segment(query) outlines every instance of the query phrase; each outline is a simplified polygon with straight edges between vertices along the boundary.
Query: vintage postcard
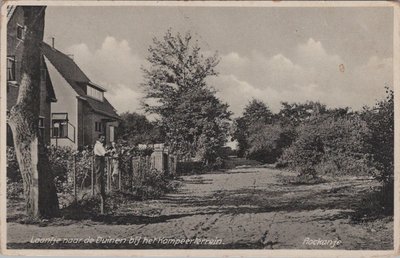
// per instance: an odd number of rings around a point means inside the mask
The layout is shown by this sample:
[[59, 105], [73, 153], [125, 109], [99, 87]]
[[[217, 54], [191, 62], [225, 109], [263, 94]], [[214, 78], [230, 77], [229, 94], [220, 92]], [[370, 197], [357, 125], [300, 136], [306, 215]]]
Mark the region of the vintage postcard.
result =
[[20, 255], [241, 256], [399, 256], [398, 177], [399, 116], [395, 119], [399, 86], [399, 5], [393, 2], [221, 1], [5, 1], [1, 7], [1, 211], [1, 249], [3, 254]]

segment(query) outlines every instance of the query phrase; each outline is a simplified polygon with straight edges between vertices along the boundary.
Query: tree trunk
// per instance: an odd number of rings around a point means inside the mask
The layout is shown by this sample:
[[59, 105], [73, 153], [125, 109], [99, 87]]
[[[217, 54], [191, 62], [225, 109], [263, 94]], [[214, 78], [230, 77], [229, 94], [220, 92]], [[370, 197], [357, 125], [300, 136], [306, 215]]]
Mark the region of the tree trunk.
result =
[[9, 124], [12, 131], [16, 154], [23, 181], [27, 215], [34, 218], [55, 216], [58, 212], [58, 200], [54, 183], [54, 178], [42, 140], [38, 136], [39, 134], [38, 125], [40, 106], [40, 68], [41, 50], [40, 46], [43, 39], [44, 25], [44, 15], [45, 7], [39, 6], [23, 6], [24, 14], [24, 19], [26, 27], [22, 60], [19, 92], [16, 105], [10, 111], [9, 120]]

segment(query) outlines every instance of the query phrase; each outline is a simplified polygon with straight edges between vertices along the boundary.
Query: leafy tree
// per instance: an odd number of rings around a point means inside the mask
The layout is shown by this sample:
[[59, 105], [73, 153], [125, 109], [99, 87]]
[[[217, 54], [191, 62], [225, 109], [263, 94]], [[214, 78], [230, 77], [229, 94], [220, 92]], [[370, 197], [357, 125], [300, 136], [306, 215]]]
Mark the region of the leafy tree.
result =
[[249, 131], [249, 135], [248, 139], [249, 145], [248, 154], [248, 158], [264, 162], [270, 163], [274, 163], [280, 154], [278, 150], [278, 144], [282, 130], [281, 126], [278, 124], [271, 124], [257, 123], [250, 126]]
[[267, 163], [275, 163], [281, 155], [284, 149], [284, 148], [288, 147], [293, 140], [295, 136], [290, 128], [284, 127], [279, 123], [268, 124], [260, 123], [255, 123], [249, 127], [249, 134], [248, 139], [249, 147], [247, 153], [248, 158]]
[[239, 117], [234, 120], [231, 127], [231, 140], [234, 141], [236, 140], [238, 143], [238, 148], [237, 155], [240, 157], [245, 157], [247, 151], [249, 147], [249, 145], [247, 137], [247, 128], [244, 117]]
[[251, 146], [249, 144], [250, 128], [255, 124], [270, 124], [274, 121], [274, 116], [266, 104], [260, 100], [256, 99], [252, 99], [246, 106], [244, 110], [243, 115], [235, 120], [233, 124], [232, 131], [232, 140], [238, 140], [238, 155], [242, 157], [245, 156]]
[[257, 123], [271, 124], [273, 121], [274, 115], [266, 104], [260, 100], [256, 99], [253, 98], [246, 106], [243, 113], [243, 116], [248, 126], [252, 124]]
[[45, 8], [44, 6], [23, 6], [24, 22], [27, 32], [25, 35], [23, 52], [22, 57], [20, 84], [17, 102], [11, 109], [8, 119], [10, 127], [12, 131], [16, 156], [23, 181], [27, 215], [34, 218], [41, 217], [51, 217], [57, 215], [59, 210], [58, 201], [54, 179], [41, 137], [39, 137], [39, 132], [38, 125], [40, 105], [40, 66], [41, 53], [40, 46], [43, 40]]
[[376, 173], [374, 173], [375, 178], [383, 183], [379, 195], [380, 204], [381, 204], [385, 211], [393, 212], [394, 202], [394, 95], [393, 91], [388, 88], [385, 89], [387, 94], [386, 98], [377, 102], [373, 108], [365, 108], [361, 115], [367, 123], [371, 131], [371, 135], [367, 140], [369, 151], [372, 155], [373, 165], [376, 169]]
[[378, 169], [379, 173], [376, 175], [377, 179], [385, 183], [389, 183], [393, 182], [394, 170], [394, 95], [393, 91], [387, 88], [386, 90], [387, 96], [384, 100], [377, 101], [374, 107], [371, 108], [365, 107], [363, 111], [362, 115], [371, 130], [371, 135], [368, 139], [370, 149], [370, 153], [372, 153], [375, 167]]
[[160, 118], [160, 122], [166, 136], [166, 141], [173, 151], [191, 157], [195, 156], [207, 163], [212, 160], [226, 141], [229, 120], [231, 114], [228, 110], [228, 105], [220, 101], [215, 95], [215, 91], [207, 86], [206, 78], [218, 75], [215, 69], [219, 61], [216, 54], [205, 58], [197, 42], [193, 42], [191, 34], [187, 33], [183, 36], [179, 33], [173, 35], [169, 29], [161, 40], [154, 37], [153, 43], [149, 48], [149, 54], [147, 59], [150, 64], [149, 68], [143, 68], [145, 81], [143, 85], [146, 93], [144, 104], [145, 110], [150, 113], [157, 114]]
[[327, 113], [327, 109], [326, 106], [318, 102], [309, 101], [305, 103], [293, 103], [283, 102], [281, 103], [282, 107], [278, 115], [279, 119], [283, 124], [288, 125], [298, 126], [304, 121], [309, 119], [314, 116], [321, 114]]
[[122, 120], [117, 130], [118, 138], [130, 145], [144, 144], [155, 143], [159, 143], [164, 141], [162, 133], [160, 129], [155, 122], [150, 122], [146, 117], [146, 116], [135, 113], [126, 112], [121, 114], [121, 118]]

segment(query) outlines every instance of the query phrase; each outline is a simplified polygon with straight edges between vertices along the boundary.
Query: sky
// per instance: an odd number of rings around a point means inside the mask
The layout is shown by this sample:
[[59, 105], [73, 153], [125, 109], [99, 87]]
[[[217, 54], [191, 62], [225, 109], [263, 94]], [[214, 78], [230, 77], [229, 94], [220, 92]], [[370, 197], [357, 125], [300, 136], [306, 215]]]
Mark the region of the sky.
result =
[[197, 39], [205, 55], [217, 52], [221, 61], [217, 67], [219, 75], [207, 80], [210, 86], [217, 90], [217, 95], [223, 102], [227, 102], [235, 116], [239, 116], [248, 102], [253, 98], [261, 99], [275, 112], [279, 111], [282, 101], [292, 102], [319, 101], [330, 107], [340, 107], [349, 106], [355, 111], [366, 105], [373, 105], [377, 99], [383, 98], [385, 94], [384, 86], [393, 87], [393, 9], [388, 7], [332, 7], [328, 8], [260, 7], [133, 7], [50, 7], [46, 11], [45, 35], [44, 40], [50, 43], [51, 37], [55, 37], [55, 47], [64, 53], [73, 55], [74, 60], [93, 82], [100, 84], [107, 89], [106, 96], [119, 113], [127, 111], [143, 113], [140, 104], [143, 90], [140, 85], [143, 81], [143, 75], [140, 68], [148, 64], [146, 59], [153, 37], [161, 38], [170, 27], [173, 32], [184, 33], [188, 31]]

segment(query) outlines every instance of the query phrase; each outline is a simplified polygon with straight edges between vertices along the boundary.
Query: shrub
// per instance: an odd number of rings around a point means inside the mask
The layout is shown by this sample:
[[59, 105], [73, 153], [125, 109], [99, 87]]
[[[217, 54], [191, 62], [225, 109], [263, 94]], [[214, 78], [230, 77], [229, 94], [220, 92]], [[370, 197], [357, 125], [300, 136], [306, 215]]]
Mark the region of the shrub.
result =
[[248, 144], [248, 148], [246, 157], [255, 160], [266, 163], [275, 163], [282, 153], [284, 148], [288, 146], [292, 142], [295, 137], [295, 133], [291, 127], [283, 127], [280, 123], [272, 124], [255, 123], [249, 126]]
[[7, 198], [10, 199], [14, 199], [23, 198], [24, 191], [22, 183], [23, 182], [13, 181], [8, 178], [7, 179]]
[[302, 123], [297, 130], [298, 136], [291, 146], [284, 151], [279, 161], [280, 165], [286, 166], [302, 175], [310, 175], [315, 176], [319, 174], [346, 174], [355, 175], [371, 173], [370, 155], [368, 154], [365, 142], [370, 133], [366, 123], [356, 114], [349, 115], [341, 117], [333, 117], [328, 114], [317, 116]]
[[[93, 160], [93, 153], [91, 147], [85, 147], [78, 151], [75, 151], [68, 147], [61, 147], [49, 146], [45, 149], [49, 159], [50, 165], [55, 177], [54, 179], [59, 199], [59, 202], [62, 207], [68, 207], [74, 200], [73, 192], [74, 168], [76, 169], [77, 198], [81, 206], [89, 205], [89, 203], [93, 203], [89, 189], [92, 180], [90, 180]], [[150, 163], [143, 167], [145, 176], [144, 181], [140, 183], [138, 188], [136, 188], [136, 194], [137, 198], [142, 199], [156, 198], [176, 188], [176, 184], [166, 179], [163, 173], [154, 171], [150, 171]], [[120, 146], [119, 167], [122, 177], [123, 189], [133, 190], [132, 185], [130, 185], [132, 173], [132, 157], [137, 156], [146, 157], [150, 156], [153, 150], [149, 148], [143, 149], [139, 149], [136, 147]], [[15, 152], [12, 147], [7, 147], [7, 198], [19, 198], [23, 192], [23, 187], [22, 180], [16, 159]], [[96, 207], [88, 207], [93, 210]], [[110, 193], [113, 197], [115, 193]], [[89, 200], [85, 205], [85, 201]]]
[[366, 122], [371, 131], [370, 137], [368, 137], [367, 141], [369, 145], [369, 151], [372, 155], [374, 163], [373, 164], [379, 172], [374, 175], [379, 181], [390, 184], [393, 182], [394, 172], [394, 93], [387, 88], [386, 91], [387, 95], [386, 99], [377, 102], [373, 108], [364, 108], [364, 112], [362, 114], [363, 118]]
[[14, 147], [11, 147], [7, 146], [6, 154], [7, 160], [7, 182], [21, 182], [22, 180], [21, 174], [19, 170], [19, 166], [16, 157], [16, 155]]
[[152, 169], [146, 175], [141, 185], [136, 187], [136, 192], [137, 196], [141, 199], [150, 199], [157, 198], [165, 194], [166, 193], [173, 191], [177, 186], [176, 182], [171, 181], [165, 178], [161, 172], [154, 169]]
[[381, 201], [386, 205], [386, 209], [393, 210], [394, 182], [394, 92], [388, 88], [386, 88], [386, 98], [377, 102], [373, 108], [364, 108], [364, 112], [362, 114], [363, 118], [367, 123], [371, 131], [371, 135], [367, 140], [370, 154], [371, 153], [373, 162], [372, 164], [375, 169], [373, 176], [383, 184], [380, 190], [380, 195]]
[[72, 186], [67, 183], [72, 181], [72, 174], [68, 171], [72, 169], [72, 158], [73, 152], [71, 148], [67, 147], [63, 147], [47, 146], [47, 154], [49, 158], [50, 165], [53, 171], [56, 188], [58, 193], [64, 192], [67, 193], [72, 193]]

